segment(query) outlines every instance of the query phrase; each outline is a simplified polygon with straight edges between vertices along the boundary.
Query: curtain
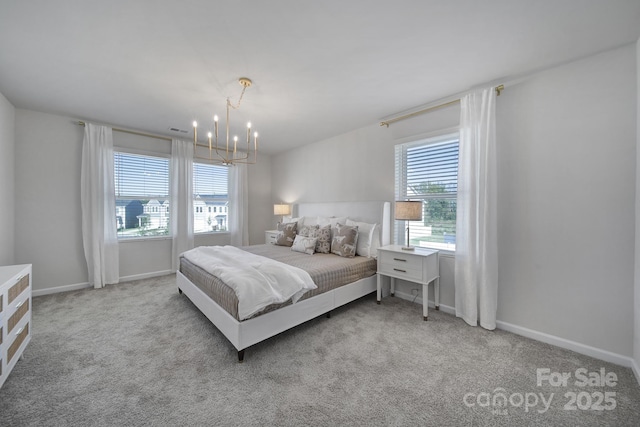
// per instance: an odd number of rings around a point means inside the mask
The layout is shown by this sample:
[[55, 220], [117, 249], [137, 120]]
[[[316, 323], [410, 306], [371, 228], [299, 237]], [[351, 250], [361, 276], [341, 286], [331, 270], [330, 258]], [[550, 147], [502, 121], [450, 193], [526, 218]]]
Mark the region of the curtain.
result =
[[90, 283], [96, 288], [101, 288], [108, 284], [119, 283], [119, 258], [116, 221], [113, 138], [112, 137], [112, 128], [85, 123], [85, 127], [82, 154], [81, 179], [82, 230], [84, 251], [88, 269]]
[[180, 254], [194, 247], [193, 220], [193, 163], [194, 149], [193, 144], [183, 141], [173, 139], [170, 172], [170, 232], [172, 236], [172, 268], [176, 271], [179, 267], [179, 258]]
[[230, 206], [229, 213], [229, 223], [231, 235], [230, 238], [230, 244], [234, 246], [245, 246], [249, 244], [248, 231], [248, 169], [246, 164], [236, 164], [230, 167], [229, 174], [229, 202]]
[[496, 322], [498, 279], [497, 238], [497, 186], [495, 120], [495, 106], [496, 94], [494, 88], [486, 88], [468, 94], [461, 98], [461, 104], [456, 234], [455, 275], [455, 300], [456, 316], [461, 317], [469, 324], [475, 326], [479, 323], [484, 329], [495, 330]]

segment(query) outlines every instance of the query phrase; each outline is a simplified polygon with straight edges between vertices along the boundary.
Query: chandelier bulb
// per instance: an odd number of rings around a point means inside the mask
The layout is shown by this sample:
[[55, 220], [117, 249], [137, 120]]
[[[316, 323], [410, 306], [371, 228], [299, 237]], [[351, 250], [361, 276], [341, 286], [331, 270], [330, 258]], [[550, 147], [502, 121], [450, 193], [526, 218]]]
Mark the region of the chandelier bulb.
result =
[[214, 122], [218, 122], [218, 120], [219, 120], [217, 115], [214, 115], [213, 118]]
[[210, 132], [208, 132], [207, 136], [208, 134], [208, 138], [212, 138], [212, 133]]
[[196, 128], [197, 128], [197, 121], [193, 121], [193, 127]]
[[251, 122], [248, 122], [247, 124], [247, 128], [250, 129], [251, 129]]

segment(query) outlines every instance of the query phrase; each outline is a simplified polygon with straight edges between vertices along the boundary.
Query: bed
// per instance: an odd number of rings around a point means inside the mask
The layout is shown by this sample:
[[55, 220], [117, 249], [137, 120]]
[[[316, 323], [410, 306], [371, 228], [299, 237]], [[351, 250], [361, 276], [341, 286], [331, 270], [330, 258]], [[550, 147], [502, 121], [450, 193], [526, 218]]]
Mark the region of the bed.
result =
[[[356, 264], [370, 265], [350, 268], [369, 269], [370, 273], [366, 277], [338, 285], [320, 286], [315, 290], [307, 292], [300, 300], [293, 304], [289, 301], [269, 307], [254, 316], [241, 321], [228, 300], [234, 297], [233, 290], [227, 289], [219, 279], [201, 271], [182, 257], [180, 269], [177, 273], [177, 284], [179, 292], [187, 296], [193, 303], [225, 336], [237, 350], [239, 363], [243, 361], [245, 349], [255, 344], [323, 314], [328, 314], [334, 309], [376, 291], [375, 261], [358, 256], [353, 259]], [[390, 244], [390, 203], [379, 201], [361, 202], [309, 203], [294, 205], [293, 217], [347, 217], [353, 221], [378, 224], [380, 245]], [[344, 265], [343, 259], [336, 254], [317, 254], [311, 255], [300, 254], [292, 258], [303, 256], [304, 262], [299, 268], [310, 270], [310, 275], [317, 278], [318, 270], [326, 270], [327, 264], [323, 262], [322, 267], [314, 268], [316, 260], [319, 265], [323, 259], [331, 264], [332, 257], [336, 264]], [[289, 260], [292, 254], [289, 247], [272, 248], [268, 245], [258, 245], [242, 249], [263, 256], [272, 256], [284, 262], [297, 262]]]

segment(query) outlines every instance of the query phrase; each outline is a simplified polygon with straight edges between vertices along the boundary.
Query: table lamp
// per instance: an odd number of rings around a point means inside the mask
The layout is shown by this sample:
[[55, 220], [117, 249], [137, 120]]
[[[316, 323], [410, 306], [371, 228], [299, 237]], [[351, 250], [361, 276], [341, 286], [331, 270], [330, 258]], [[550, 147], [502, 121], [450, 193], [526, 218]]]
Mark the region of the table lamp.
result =
[[274, 216], [278, 215], [282, 216], [282, 222], [284, 222], [284, 217], [291, 214], [291, 206], [287, 204], [274, 204]]
[[415, 248], [410, 245], [409, 234], [410, 233], [409, 226], [409, 221], [418, 221], [422, 220], [423, 208], [422, 210], [423, 201], [410, 201], [395, 201], [395, 220], [400, 220], [407, 221], [407, 233], [406, 246], [402, 247], [403, 250], [413, 251]]

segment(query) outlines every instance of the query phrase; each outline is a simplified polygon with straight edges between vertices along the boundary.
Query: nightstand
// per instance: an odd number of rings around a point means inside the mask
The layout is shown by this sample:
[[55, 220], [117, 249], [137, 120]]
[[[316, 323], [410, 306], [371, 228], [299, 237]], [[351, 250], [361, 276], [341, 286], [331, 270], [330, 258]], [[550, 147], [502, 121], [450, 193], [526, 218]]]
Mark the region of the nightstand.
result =
[[269, 230], [265, 231], [265, 243], [268, 244], [275, 244], [277, 239], [278, 231], [279, 230]]
[[391, 283], [391, 297], [395, 292], [395, 279], [400, 279], [416, 283], [422, 285], [423, 305], [423, 317], [425, 321], [428, 319], [428, 285], [434, 282], [435, 304], [436, 310], [439, 310], [439, 251], [435, 250], [417, 247], [411, 251], [403, 250], [401, 245], [389, 245], [378, 248], [377, 303], [380, 304], [381, 298], [381, 288], [382, 276], [386, 276], [390, 277]]

